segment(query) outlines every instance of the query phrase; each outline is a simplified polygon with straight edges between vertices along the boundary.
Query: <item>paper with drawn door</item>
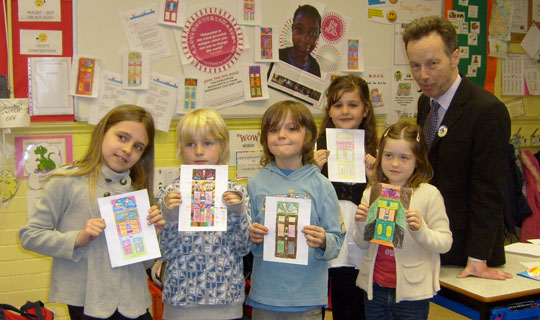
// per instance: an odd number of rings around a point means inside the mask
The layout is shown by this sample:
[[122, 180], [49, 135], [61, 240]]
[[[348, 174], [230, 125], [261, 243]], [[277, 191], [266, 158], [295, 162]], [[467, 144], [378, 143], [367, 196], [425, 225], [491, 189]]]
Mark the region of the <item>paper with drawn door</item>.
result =
[[147, 225], [147, 218], [150, 206], [146, 189], [102, 198], [98, 198], [99, 209], [102, 218], [105, 219], [106, 227], [104, 231], [112, 267], [117, 267], [131, 264], [160, 257], [161, 255], [154, 225]]
[[356, 129], [342, 129], [326, 128], [327, 148], [330, 152], [328, 159], [328, 176], [330, 181], [340, 182], [361, 183], [366, 183], [365, 164], [364, 160], [365, 154], [364, 141], [365, 131]]
[[178, 231], [227, 231], [227, 209], [222, 200], [222, 195], [227, 189], [228, 167], [225, 165], [182, 165], [180, 171], [180, 190], [182, 202], [179, 208], [179, 216]]
[[304, 265], [308, 265], [308, 258], [309, 248], [302, 230], [304, 227], [310, 224], [311, 209], [311, 199], [303, 199], [280, 197], [273, 197], [267, 196], [265, 202], [265, 217], [264, 224], [268, 229], [268, 234], [264, 238], [263, 260], [268, 261]]
[[402, 247], [406, 223], [406, 219], [405, 214], [409, 207], [412, 189], [383, 183], [377, 183], [372, 186], [370, 197], [370, 204], [366, 221], [366, 225], [364, 233], [364, 240], [396, 248]]

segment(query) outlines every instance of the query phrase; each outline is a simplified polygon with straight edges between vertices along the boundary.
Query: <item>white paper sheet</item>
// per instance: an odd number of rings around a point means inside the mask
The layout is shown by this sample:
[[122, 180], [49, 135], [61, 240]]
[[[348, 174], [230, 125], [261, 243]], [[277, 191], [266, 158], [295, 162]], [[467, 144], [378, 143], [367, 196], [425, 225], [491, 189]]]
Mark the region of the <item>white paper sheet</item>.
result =
[[535, 244], [516, 242], [518, 243], [513, 243], [505, 246], [505, 252], [535, 256], [536, 257], [540, 257], [540, 245], [535, 245]]
[[280, 61], [273, 64], [268, 81], [268, 86], [290, 95], [316, 107], [320, 108], [324, 100], [325, 80], [312, 74], [297, 68], [285, 62]]
[[33, 30], [21, 29], [19, 33], [20, 37], [20, 44], [19, 51], [21, 55], [45, 55], [60, 56], [63, 54], [62, 31], [52, 30]]
[[149, 51], [151, 54], [152, 61], [171, 56], [171, 51], [165, 33], [165, 29], [158, 25], [158, 16], [157, 3], [152, 3], [152, 4], [142, 7], [124, 12], [120, 14], [121, 18], [131, 49], [136, 49]]
[[0, 128], [10, 128], [30, 126], [30, 118], [28, 112], [28, 99], [24, 98], [25, 99], [0, 99]]
[[311, 207], [311, 199], [303, 199], [280, 197], [273, 197], [267, 196], [265, 200], [265, 219], [264, 224], [268, 229], [268, 234], [264, 236], [264, 241], [263, 260], [268, 261], [295, 264], [304, 265], [308, 265], [309, 248], [305, 237], [302, 231], [305, 226], [310, 225]]
[[328, 160], [328, 176], [330, 181], [356, 183], [362, 183], [366, 182], [364, 157], [365, 153], [364, 143], [365, 131], [356, 129], [348, 129], [326, 128], [327, 149], [331, 151]]
[[520, 54], [509, 54], [506, 59], [503, 60], [502, 67], [502, 95], [524, 95], [523, 63], [522, 61], [524, 55]]
[[521, 46], [530, 58], [538, 59], [540, 57], [538, 56], [540, 49], [540, 29], [533, 23], [526, 34], [521, 43]]
[[98, 203], [101, 216], [105, 221], [106, 227], [104, 231], [112, 268], [131, 264], [160, 257], [161, 255], [154, 225], [148, 225], [147, 221], [148, 211], [150, 207], [147, 190], [145, 189], [98, 199]]
[[244, 88], [242, 72], [240, 68], [234, 68], [225, 72], [208, 76], [204, 81], [204, 92], [203, 97], [204, 101], [203, 103], [204, 107], [216, 110], [239, 104], [244, 102]]
[[159, 23], [170, 26], [180, 28], [184, 24], [185, 16], [184, 17], [185, 11], [186, 1], [182, 0], [160, 0], [159, 3], [159, 16], [158, 14]]
[[156, 129], [161, 131], [168, 132], [169, 130], [172, 117], [176, 108], [176, 103], [178, 95], [178, 80], [162, 74], [152, 73], [151, 82], [149, 87], [144, 94], [140, 95], [138, 99], [138, 104], [148, 110], [152, 114]]
[[227, 191], [228, 169], [227, 165], [182, 165], [180, 171], [180, 189], [182, 202], [179, 208], [179, 219], [178, 227], [179, 231], [227, 231], [227, 209], [222, 200], [223, 193]]
[[131, 90], [122, 90], [122, 82], [121, 75], [104, 69], [102, 72], [98, 97], [91, 106], [91, 110], [89, 116], [88, 123], [95, 125], [100, 121], [103, 116], [116, 106], [124, 104], [133, 104], [135, 100], [135, 92]]
[[67, 57], [60, 57], [56, 58], [50, 57], [44, 57], [40, 58], [28, 58], [29, 68], [29, 104], [31, 107], [31, 115], [52, 115], [73, 114], [73, 99], [69, 95], [69, 79], [71, 62], [71, 58]]
[[18, 17], [20, 22], [61, 22], [61, 11], [60, 0], [18, 0]]

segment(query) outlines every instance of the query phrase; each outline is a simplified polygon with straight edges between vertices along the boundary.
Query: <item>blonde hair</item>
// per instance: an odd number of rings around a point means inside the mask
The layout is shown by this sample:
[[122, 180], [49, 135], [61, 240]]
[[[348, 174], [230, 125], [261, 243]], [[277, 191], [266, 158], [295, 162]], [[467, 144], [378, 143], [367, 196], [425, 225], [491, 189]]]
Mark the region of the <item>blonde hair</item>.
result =
[[388, 179], [384, 174], [381, 166], [384, 149], [388, 139], [403, 140], [409, 143], [413, 154], [416, 160], [416, 165], [413, 174], [409, 178], [405, 186], [407, 187], [416, 188], [422, 183], [429, 182], [433, 176], [433, 171], [428, 159], [427, 152], [427, 147], [421, 129], [418, 125], [405, 121], [401, 121], [391, 126], [385, 130], [379, 144], [377, 157], [375, 166], [373, 184], [378, 182], [389, 183]]
[[375, 156], [377, 147], [377, 138], [375, 118], [374, 112], [370, 97], [369, 88], [367, 82], [360, 77], [355, 75], [348, 75], [335, 78], [326, 91], [326, 100], [325, 115], [321, 123], [319, 131], [319, 138], [325, 137], [326, 132], [325, 128], [335, 128], [335, 125], [330, 117], [330, 108], [339, 101], [344, 93], [357, 91], [364, 108], [367, 112], [366, 116], [365, 116], [357, 129], [365, 129], [365, 148], [367, 153]]
[[197, 109], [183, 116], [179, 122], [176, 129], [177, 139], [177, 149], [176, 158], [180, 163], [184, 163], [182, 155], [185, 144], [193, 139], [198, 132], [203, 137], [211, 136], [219, 141], [221, 148], [221, 153], [218, 164], [227, 164], [229, 157], [229, 130], [222, 117], [218, 112], [210, 109]]
[[268, 132], [272, 129], [276, 127], [290, 114], [293, 122], [296, 128], [306, 128], [306, 132], [304, 142], [301, 153], [302, 153], [302, 164], [315, 163], [314, 158], [314, 147], [317, 137], [317, 130], [315, 122], [311, 113], [307, 107], [301, 103], [290, 100], [283, 100], [285, 101], [278, 102], [269, 107], [264, 114], [261, 125], [261, 133], [260, 142], [263, 147], [264, 153], [260, 164], [264, 166], [275, 160], [275, 156], [270, 151], [268, 145]]
[[87, 151], [81, 160], [77, 161], [69, 166], [77, 168], [79, 170], [70, 170], [65, 173], [55, 173], [49, 177], [68, 176], [81, 176], [89, 174], [89, 187], [91, 200], [94, 197], [97, 181], [101, 174], [101, 167], [103, 162], [102, 147], [103, 141], [106, 133], [110, 128], [118, 123], [125, 121], [131, 121], [143, 124], [148, 138], [148, 144], [145, 148], [142, 155], [135, 165], [130, 168], [130, 176], [134, 190], [148, 189], [149, 201], [154, 202], [153, 189], [154, 157], [154, 137], [155, 133], [153, 116], [141, 106], [129, 105], [119, 105], [108, 112], [99, 122], [94, 129], [92, 135], [91, 142]]

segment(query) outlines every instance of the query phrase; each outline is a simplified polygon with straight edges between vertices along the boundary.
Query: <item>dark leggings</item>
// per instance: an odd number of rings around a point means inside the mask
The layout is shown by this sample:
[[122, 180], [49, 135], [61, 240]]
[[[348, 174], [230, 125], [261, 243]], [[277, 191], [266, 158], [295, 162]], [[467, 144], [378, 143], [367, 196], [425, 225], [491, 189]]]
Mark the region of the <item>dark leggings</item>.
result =
[[[91, 317], [84, 314], [84, 307], [74, 306], [68, 305], [69, 313], [71, 320], [103, 320], [105, 319]], [[114, 314], [107, 318], [107, 320], [152, 320], [152, 317], [148, 311], [144, 314], [136, 318], [128, 318], [122, 315], [116, 310]]]

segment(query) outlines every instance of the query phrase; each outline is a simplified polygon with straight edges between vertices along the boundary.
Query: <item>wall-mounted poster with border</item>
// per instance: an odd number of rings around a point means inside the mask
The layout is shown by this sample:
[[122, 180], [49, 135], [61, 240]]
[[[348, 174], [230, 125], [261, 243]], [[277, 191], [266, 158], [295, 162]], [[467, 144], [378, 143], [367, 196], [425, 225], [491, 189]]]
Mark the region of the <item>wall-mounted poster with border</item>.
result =
[[73, 144], [71, 135], [58, 135], [56, 136], [29, 136], [15, 137], [15, 148], [16, 174], [18, 178], [26, 178], [32, 175], [36, 174], [40, 175], [49, 173], [62, 165], [73, 162]]

